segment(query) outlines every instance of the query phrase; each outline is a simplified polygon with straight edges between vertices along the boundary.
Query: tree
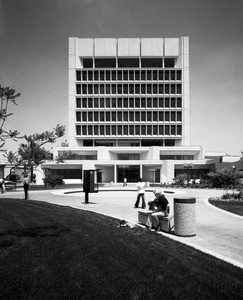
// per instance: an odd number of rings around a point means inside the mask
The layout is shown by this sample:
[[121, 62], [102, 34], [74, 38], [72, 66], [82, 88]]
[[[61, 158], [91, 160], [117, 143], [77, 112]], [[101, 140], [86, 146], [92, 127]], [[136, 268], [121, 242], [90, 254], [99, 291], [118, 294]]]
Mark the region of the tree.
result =
[[[21, 94], [16, 92], [15, 90], [8, 87], [3, 87], [0, 85], [0, 127], [0, 151], [4, 151], [4, 155], [8, 162], [13, 165], [12, 169], [10, 170], [10, 174], [15, 169], [22, 167], [24, 167], [25, 172], [30, 171], [31, 173], [31, 182], [33, 179], [33, 171], [35, 167], [36, 167], [45, 161], [52, 158], [50, 151], [46, 150], [43, 146], [48, 143], [53, 143], [60, 137], [64, 136], [65, 132], [65, 126], [58, 125], [51, 131], [46, 131], [42, 133], [38, 134], [26, 135], [23, 137], [19, 137], [19, 132], [16, 130], [5, 130], [4, 127], [7, 118], [13, 114], [8, 112], [9, 104], [11, 103], [17, 105], [16, 100]], [[25, 142], [20, 144], [17, 153], [11, 151], [7, 152], [3, 147], [7, 138], [11, 138], [16, 141], [21, 138], [26, 140]]]
[[75, 159], [75, 158], [77, 154], [71, 151], [60, 151], [59, 153], [58, 151], [58, 154], [55, 158], [56, 162], [58, 163], [62, 163], [66, 160], [68, 160]]
[[230, 189], [236, 187], [237, 183], [238, 185], [238, 180], [240, 177], [240, 173], [228, 168], [220, 170], [216, 170], [215, 172], [209, 172], [207, 175], [209, 180], [212, 185], [212, 187], [219, 188], [223, 188]]
[[5, 157], [10, 164], [14, 164], [16, 161], [18, 157], [19, 156], [15, 153], [11, 151], [7, 152], [5, 153], [7, 154], [4, 154]]
[[60, 137], [64, 136], [65, 132], [65, 126], [58, 125], [51, 131], [46, 131], [42, 133], [33, 134], [28, 136], [26, 135], [24, 136], [25, 142], [20, 144], [17, 153], [7, 152], [4, 156], [8, 159], [9, 163], [15, 164], [12, 169], [17, 169], [23, 167], [25, 173], [30, 171], [30, 180], [33, 181], [33, 173], [34, 169], [42, 163], [48, 160], [52, 159], [52, 155], [50, 151], [45, 149], [43, 146], [49, 143], [53, 143]]
[[4, 130], [4, 126], [6, 121], [8, 117], [12, 115], [14, 113], [8, 113], [9, 104], [11, 103], [17, 105], [16, 100], [20, 95], [20, 93], [16, 94], [15, 90], [8, 87], [2, 87], [0, 84], [0, 102], [1, 100], [0, 107], [0, 150], [3, 151], [3, 147], [7, 138], [13, 138], [15, 141], [19, 134], [20, 133], [16, 130], [8, 130], [10, 131]]

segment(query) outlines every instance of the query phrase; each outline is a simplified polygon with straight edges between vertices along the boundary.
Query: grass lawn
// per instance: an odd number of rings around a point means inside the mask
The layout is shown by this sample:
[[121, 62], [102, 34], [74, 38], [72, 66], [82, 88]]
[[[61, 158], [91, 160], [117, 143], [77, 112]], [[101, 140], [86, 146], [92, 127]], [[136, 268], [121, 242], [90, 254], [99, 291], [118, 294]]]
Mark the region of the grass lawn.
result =
[[209, 200], [210, 203], [215, 206], [219, 208], [227, 211], [238, 215], [243, 216], [243, 201], [236, 201], [232, 200], [228, 201], [222, 200], [223, 201], [217, 200]]
[[41, 202], [18, 199], [6, 199], [0, 198], [0, 299], [124, 299], [239, 299], [243, 299], [243, 270], [182, 244], [140, 227], [131, 228], [123, 227], [118, 227], [119, 220], [91, 212]]

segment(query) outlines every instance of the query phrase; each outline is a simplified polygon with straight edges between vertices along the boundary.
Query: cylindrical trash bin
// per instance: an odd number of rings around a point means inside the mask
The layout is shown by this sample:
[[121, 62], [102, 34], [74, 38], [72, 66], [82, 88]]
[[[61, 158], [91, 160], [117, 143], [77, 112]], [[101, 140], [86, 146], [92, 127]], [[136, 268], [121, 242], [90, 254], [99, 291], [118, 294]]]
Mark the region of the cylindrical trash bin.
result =
[[180, 236], [188, 237], [197, 235], [196, 234], [196, 198], [174, 198], [174, 231], [175, 235]]

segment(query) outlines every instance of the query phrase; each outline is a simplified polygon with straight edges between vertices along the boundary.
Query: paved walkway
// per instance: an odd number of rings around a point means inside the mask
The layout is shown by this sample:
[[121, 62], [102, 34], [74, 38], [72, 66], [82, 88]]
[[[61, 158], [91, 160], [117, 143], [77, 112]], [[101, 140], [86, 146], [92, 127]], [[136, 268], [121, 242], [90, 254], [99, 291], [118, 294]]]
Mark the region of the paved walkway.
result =
[[[196, 230], [196, 236], [192, 237], [179, 237], [175, 235], [173, 231], [170, 233], [158, 233], [193, 247], [227, 261], [242, 268], [243, 268], [243, 217], [238, 216], [218, 209], [208, 203], [207, 199], [211, 196], [220, 196], [224, 192], [217, 190], [197, 190], [199, 189], [173, 190], [169, 189], [169, 191], [173, 191], [177, 194], [165, 194], [170, 203], [171, 211], [173, 211], [173, 198], [177, 195], [187, 196], [196, 198], [196, 219], [197, 223]], [[84, 195], [79, 189], [39, 191], [30, 191], [30, 200], [44, 201], [60, 205], [69, 206], [80, 209], [88, 210], [113, 217], [125, 220], [132, 223], [137, 223], [137, 218], [139, 209], [134, 209], [134, 205], [136, 198], [136, 189], [135, 185], [129, 185], [124, 188], [120, 185], [115, 185], [117, 186], [101, 188], [99, 193], [89, 194], [89, 204], [85, 204]], [[17, 192], [6, 192], [3, 197], [23, 198], [23, 191]], [[153, 198], [152, 188], [146, 191], [146, 202]], [[75, 193], [65, 194], [63, 192], [71, 192]]]

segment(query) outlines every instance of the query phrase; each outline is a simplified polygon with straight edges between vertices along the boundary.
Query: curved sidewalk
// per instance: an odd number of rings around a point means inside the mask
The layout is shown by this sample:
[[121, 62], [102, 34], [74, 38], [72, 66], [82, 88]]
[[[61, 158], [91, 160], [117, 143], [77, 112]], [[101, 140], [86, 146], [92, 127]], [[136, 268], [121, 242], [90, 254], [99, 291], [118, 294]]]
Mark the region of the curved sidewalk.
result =
[[[172, 190], [178, 193], [184, 193], [184, 196], [196, 197], [196, 236], [192, 237], [179, 237], [174, 234], [173, 230], [169, 233], [158, 233], [198, 249], [209, 254], [217, 257], [242, 268], [243, 268], [243, 217], [238, 216], [218, 209], [208, 203], [207, 200], [210, 196], [218, 196], [222, 194], [222, 191], [216, 190], [199, 190], [188, 189], [186, 190]], [[85, 204], [84, 197], [84, 193], [75, 193], [64, 195], [64, 192], [69, 191], [73, 192], [77, 190], [30, 191], [30, 200], [44, 201], [60, 205], [69, 206], [80, 209], [83, 209], [125, 220], [132, 223], [137, 223], [139, 209], [134, 209], [134, 205], [136, 198], [136, 191], [135, 186], [130, 185], [127, 187], [117, 186], [101, 189], [99, 193], [89, 194], [89, 204]], [[4, 198], [23, 198], [23, 192], [8, 192], [3, 195]], [[147, 189], [145, 197], [147, 203], [153, 196], [152, 189]], [[173, 199], [175, 195], [166, 193], [166, 196], [169, 201], [173, 212]]]

